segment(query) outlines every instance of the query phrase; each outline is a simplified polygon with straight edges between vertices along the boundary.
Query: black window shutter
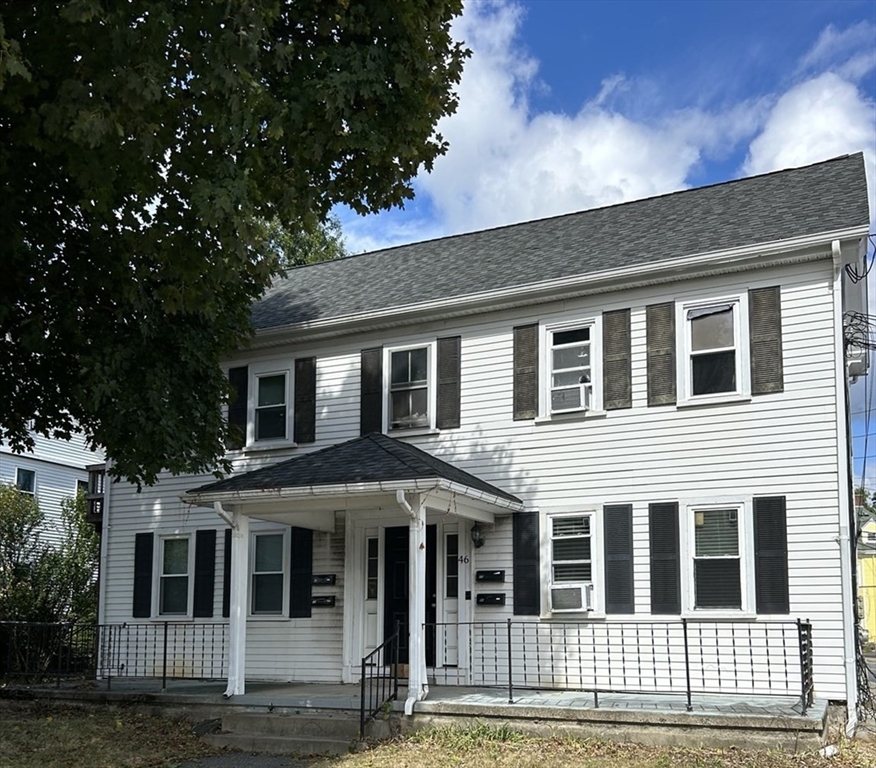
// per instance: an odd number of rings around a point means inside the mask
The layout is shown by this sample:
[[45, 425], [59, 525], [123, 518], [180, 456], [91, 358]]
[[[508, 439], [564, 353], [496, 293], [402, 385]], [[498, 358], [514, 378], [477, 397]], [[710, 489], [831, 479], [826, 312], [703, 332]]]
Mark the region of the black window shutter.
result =
[[633, 549], [632, 528], [632, 505], [607, 505], [603, 509], [605, 576], [606, 613], [634, 613]]
[[227, 618], [230, 616], [230, 601], [231, 579], [231, 552], [232, 532], [230, 528], [226, 528], [224, 534], [224, 553], [223, 576], [222, 617]]
[[147, 618], [151, 616], [152, 606], [152, 581], [154, 533], [137, 533], [135, 539], [133, 594], [133, 606], [132, 615], [136, 618]]
[[513, 615], [540, 615], [541, 605], [539, 515], [537, 511], [513, 513]]
[[514, 327], [513, 333], [513, 420], [522, 420], [536, 418], [538, 406], [538, 324]]
[[603, 313], [603, 393], [604, 409], [609, 410], [628, 408], [632, 407], [630, 310], [623, 309]]
[[783, 361], [781, 307], [781, 291], [779, 285], [765, 288], [753, 289], [749, 291], [749, 319], [751, 382], [752, 395], [783, 392]]
[[461, 368], [461, 337], [438, 338], [437, 343], [437, 414], [436, 425], [439, 429], [458, 428], [460, 424]]
[[675, 309], [674, 302], [652, 305], [646, 307], [647, 371], [648, 406], [676, 404], [676, 354]]
[[295, 359], [294, 404], [294, 442], [299, 443], [310, 443], [315, 441], [316, 399], [316, 357]]
[[361, 355], [360, 413], [360, 435], [366, 435], [375, 432], [381, 432], [383, 427], [383, 396], [382, 365], [383, 351], [381, 347], [362, 350]]
[[232, 428], [228, 448], [232, 450], [242, 448], [246, 440], [248, 401], [248, 365], [229, 369], [228, 374], [229, 383], [234, 388], [234, 393], [228, 407], [228, 423]]
[[291, 527], [290, 597], [289, 618], [311, 618], [313, 541], [313, 531], [309, 529]]
[[757, 614], [789, 614], [788, 559], [786, 521], [786, 500], [784, 496], [754, 498], [755, 580]]
[[196, 530], [195, 543], [195, 563], [193, 617], [213, 617], [216, 543], [216, 531], [212, 529]]
[[655, 615], [678, 615], [681, 611], [680, 586], [679, 521], [679, 510], [677, 502], [649, 504], [649, 513], [651, 613]]

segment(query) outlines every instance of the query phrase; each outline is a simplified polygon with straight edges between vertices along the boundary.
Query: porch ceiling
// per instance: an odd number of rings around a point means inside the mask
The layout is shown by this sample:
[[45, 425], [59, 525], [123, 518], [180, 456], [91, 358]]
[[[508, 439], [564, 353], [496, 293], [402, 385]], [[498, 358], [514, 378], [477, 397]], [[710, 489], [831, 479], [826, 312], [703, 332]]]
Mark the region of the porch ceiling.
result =
[[494, 513], [519, 511], [524, 507], [518, 498], [483, 480], [413, 446], [381, 434], [372, 434], [190, 490], [182, 496], [183, 501], [203, 506], [226, 505], [253, 517], [278, 520], [290, 516], [287, 523], [303, 514], [339, 510], [372, 509], [383, 507], [397, 509], [396, 492], [425, 494], [427, 506], [471, 519], [491, 521]]

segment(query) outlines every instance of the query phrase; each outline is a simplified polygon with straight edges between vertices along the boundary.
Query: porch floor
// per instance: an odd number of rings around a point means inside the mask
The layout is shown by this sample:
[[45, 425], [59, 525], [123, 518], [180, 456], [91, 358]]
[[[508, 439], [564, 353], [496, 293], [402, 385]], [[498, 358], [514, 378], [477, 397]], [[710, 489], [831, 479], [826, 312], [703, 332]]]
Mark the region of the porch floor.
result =
[[[513, 703], [508, 703], [508, 689], [498, 688], [430, 685], [428, 697], [416, 705], [415, 712], [472, 712], [486, 711], [511, 717], [521, 710], [544, 710], [546, 714], [565, 710], [579, 712], [628, 712], [709, 717], [769, 718], [823, 720], [827, 710], [827, 701], [816, 700], [804, 715], [798, 697], [700, 694], [692, 696], [692, 711], [687, 713], [685, 696], [680, 694], [636, 693], [599, 693], [597, 707], [593, 693], [552, 690], [515, 689]], [[224, 705], [256, 709], [333, 709], [358, 710], [360, 705], [360, 689], [358, 684], [332, 684], [247, 682], [245, 695], [225, 699], [222, 695], [227, 684], [217, 681], [169, 680], [163, 693], [159, 679], [112, 679], [109, 690], [105, 681], [72, 685], [61, 683], [60, 689], [48, 684], [38, 687], [42, 692], [57, 691], [58, 698], [70, 698], [74, 692], [87, 698], [108, 693], [113, 699], [140, 698], [146, 694], [151, 699], [177, 703]], [[395, 710], [403, 710], [408, 688], [401, 682]], [[36, 687], [11, 685], [6, 689], [25, 689], [35, 693]]]

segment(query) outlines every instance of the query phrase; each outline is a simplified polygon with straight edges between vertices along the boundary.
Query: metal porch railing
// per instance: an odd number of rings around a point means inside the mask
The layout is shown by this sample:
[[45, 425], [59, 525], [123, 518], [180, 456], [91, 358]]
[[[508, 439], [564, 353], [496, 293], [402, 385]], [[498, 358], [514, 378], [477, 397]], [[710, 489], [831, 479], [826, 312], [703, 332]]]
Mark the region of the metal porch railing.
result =
[[399, 679], [399, 629], [397, 625], [394, 633], [377, 648], [362, 659], [360, 685], [360, 738], [364, 737], [366, 724], [381, 712], [388, 703], [398, 699]]

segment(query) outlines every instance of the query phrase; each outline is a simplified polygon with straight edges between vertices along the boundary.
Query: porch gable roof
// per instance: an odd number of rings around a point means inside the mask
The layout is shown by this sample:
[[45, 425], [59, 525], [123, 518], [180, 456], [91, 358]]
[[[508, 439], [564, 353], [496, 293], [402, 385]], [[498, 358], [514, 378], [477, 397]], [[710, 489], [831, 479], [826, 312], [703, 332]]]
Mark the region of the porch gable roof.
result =
[[466, 489], [501, 500], [508, 506], [523, 506], [517, 497], [414, 446], [379, 433], [374, 433], [352, 440], [187, 491], [183, 496], [184, 500], [195, 503], [207, 503], [224, 496], [228, 497], [247, 492], [272, 491], [326, 487], [358, 486], [364, 489], [377, 484], [434, 481]]

